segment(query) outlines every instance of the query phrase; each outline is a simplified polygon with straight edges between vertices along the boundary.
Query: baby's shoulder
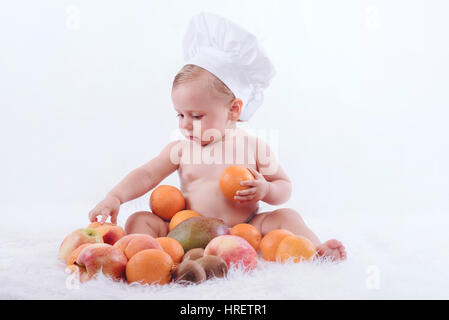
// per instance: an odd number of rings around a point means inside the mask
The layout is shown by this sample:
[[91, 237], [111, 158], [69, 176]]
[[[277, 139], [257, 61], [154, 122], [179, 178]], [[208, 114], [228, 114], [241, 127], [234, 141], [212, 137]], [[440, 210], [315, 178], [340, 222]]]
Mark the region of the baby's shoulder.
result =
[[253, 130], [249, 130], [239, 129], [236, 132], [237, 135], [244, 137], [244, 139], [248, 146], [252, 147], [250, 148], [256, 150], [258, 146], [262, 145], [266, 145], [266, 143], [262, 136], [257, 135], [255, 131]]
[[175, 140], [170, 142], [162, 149], [161, 154], [162, 156], [170, 158], [171, 162], [177, 164], [179, 164], [182, 156], [183, 152], [182, 152], [186, 145], [187, 140], [178, 139], [180, 140]]

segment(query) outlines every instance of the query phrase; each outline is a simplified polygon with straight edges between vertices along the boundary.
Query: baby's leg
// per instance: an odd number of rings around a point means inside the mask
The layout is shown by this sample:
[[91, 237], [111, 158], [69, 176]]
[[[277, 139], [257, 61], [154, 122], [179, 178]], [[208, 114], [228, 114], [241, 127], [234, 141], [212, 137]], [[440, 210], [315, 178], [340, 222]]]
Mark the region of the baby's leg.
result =
[[142, 234], [146, 234], [150, 235], [155, 238], [160, 237], [165, 237], [168, 232], [168, 223], [153, 213], [148, 211], [140, 211], [131, 215], [127, 220], [125, 227], [127, 234], [136, 233]]
[[278, 229], [284, 229], [288, 230], [297, 235], [303, 236], [309, 239], [316, 246], [320, 245], [321, 243], [317, 236], [308, 228], [300, 215], [294, 209], [283, 208], [272, 211], [257, 214], [249, 223], [256, 227], [260, 231], [263, 236], [273, 230]]
[[273, 230], [278, 229], [285, 229], [290, 231], [294, 234], [308, 238], [314, 245], [317, 249], [320, 256], [327, 256], [331, 258], [331, 260], [338, 260], [346, 258], [346, 252], [344, 246], [338, 240], [332, 239], [322, 243], [318, 238], [306, 225], [299, 213], [292, 209], [287, 208], [283, 208], [268, 212], [257, 214], [249, 223], [256, 227], [260, 231], [263, 236]]

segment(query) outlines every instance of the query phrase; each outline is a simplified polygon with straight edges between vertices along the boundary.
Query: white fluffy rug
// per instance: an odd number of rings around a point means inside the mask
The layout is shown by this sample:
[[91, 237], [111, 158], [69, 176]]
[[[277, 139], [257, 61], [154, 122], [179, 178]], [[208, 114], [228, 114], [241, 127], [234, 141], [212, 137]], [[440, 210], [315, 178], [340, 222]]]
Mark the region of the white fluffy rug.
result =
[[[40, 211], [34, 217], [20, 218], [20, 213], [4, 207], [0, 234], [0, 299], [7, 299], [449, 299], [447, 273], [449, 260], [446, 248], [447, 240], [444, 224], [435, 224], [432, 219], [424, 220], [418, 216], [405, 218], [395, 217], [357, 218], [357, 214], [348, 220], [336, 219], [316, 220], [303, 216], [306, 221], [322, 240], [334, 237], [344, 242], [348, 252], [348, 261], [337, 264], [327, 262], [278, 264], [261, 261], [258, 268], [249, 275], [235, 269], [231, 270], [227, 279], [210, 280], [202, 284], [187, 286], [176, 284], [161, 286], [145, 286], [114, 282], [104, 277], [79, 285], [64, 272], [64, 265], [56, 260], [60, 241], [71, 231], [83, 226], [87, 219], [82, 215], [59, 215], [59, 220], [52, 214], [45, 215]], [[61, 210], [55, 207], [47, 210]], [[119, 222], [124, 222], [126, 215]]]

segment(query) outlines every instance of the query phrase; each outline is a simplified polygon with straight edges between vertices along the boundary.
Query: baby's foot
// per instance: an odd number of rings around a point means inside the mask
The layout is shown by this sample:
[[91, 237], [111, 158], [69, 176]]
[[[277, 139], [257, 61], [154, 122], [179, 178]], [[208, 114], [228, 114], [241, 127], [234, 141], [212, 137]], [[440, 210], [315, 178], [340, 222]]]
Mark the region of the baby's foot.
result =
[[345, 260], [346, 258], [346, 252], [345, 248], [341, 242], [335, 239], [331, 239], [327, 241], [318, 246], [317, 250], [319, 256], [326, 257], [330, 258], [331, 261], [336, 261]]

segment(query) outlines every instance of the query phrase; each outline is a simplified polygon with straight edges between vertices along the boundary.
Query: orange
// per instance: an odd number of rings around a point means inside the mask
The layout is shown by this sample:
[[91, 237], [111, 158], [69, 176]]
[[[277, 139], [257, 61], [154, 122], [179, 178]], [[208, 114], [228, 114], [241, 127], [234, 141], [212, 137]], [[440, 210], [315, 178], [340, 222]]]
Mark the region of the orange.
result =
[[121, 249], [128, 259], [129, 259], [136, 254], [141, 251], [148, 249], [155, 249], [162, 250], [161, 246], [157, 240], [151, 236], [146, 234], [129, 234], [117, 241], [113, 246], [119, 249]]
[[146, 249], [135, 254], [128, 262], [126, 266], [126, 278], [129, 283], [135, 282], [139, 282], [143, 284], [150, 284], [154, 283], [165, 284], [169, 283], [171, 279], [171, 274], [173, 266], [173, 261], [169, 254], [161, 250], [155, 249]]
[[168, 185], [160, 185], [151, 193], [150, 200], [150, 207], [152, 212], [160, 217], [165, 220], [170, 220], [174, 214], [184, 209], [185, 207], [185, 199], [182, 193], [178, 188]]
[[287, 230], [283, 229], [275, 229], [266, 234], [262, 239], [260, 243], [260, 251], [263, 258], [268, 261], [276, 261], [276, 251], [279, 244], [285, 237], [293, 235], [293, 233]]
[[201, 216], [200, 214], [195, 211], [191, 210], [182, 210], [178, 212], [171, 218], [171, 220], [169, 224], [169, 231], [170, 231], [183, 221], [188, 219], [192, 217]]
[[295, 262], [300, 262], [303, 260], [308, 260], [313, 257], [316, 253], [316, 249], [312, 242], [308, 239], [304, 237], [295, 235], [293, 236], [287, 236], [282, 239], [279, 244], [276, 251], [276, 261], [284, 262], [285, 261], [291, 259]]
[[156, 238], [157, 242], [159, 243], [163, 250], [164, 251], [170, 255], [174, 263], [177, 264], [181, 261], [184, 255], [184, 250], [181, 244], [175, 239], [167, 237], [158, 237], [160, 238]]
[[252, 173], [246, 168], [241, 166], [231, 165], [224, 170], [221, 176], [219, 181], [219, 185], [220, 189], [224, 196], [230, 200], [237, 201], [239, 200], [234, 200], [234, 195], [235, 197], [237, 191], [247, 189], [251, 187], [245, 186], [240, 185], [240, 182], [247, 180], [251, 180], [255, 178]]
[[257, 228], [250, 224], [242, 223], [236, 225], [230, 229], [230, 234], [232, 235], [239, 236], [246, 240], [256, 251], [257, 252], [262, 237], [260, 232], [259, 232]]
[[74, 250], [72, 252], [68, 257], [65, 264], [70, 265], [74, 264], [77, 259], [78, 256], [82, 249], [83, 249], [87, 246], [93, 243], [86, 243], [79, 246]]

